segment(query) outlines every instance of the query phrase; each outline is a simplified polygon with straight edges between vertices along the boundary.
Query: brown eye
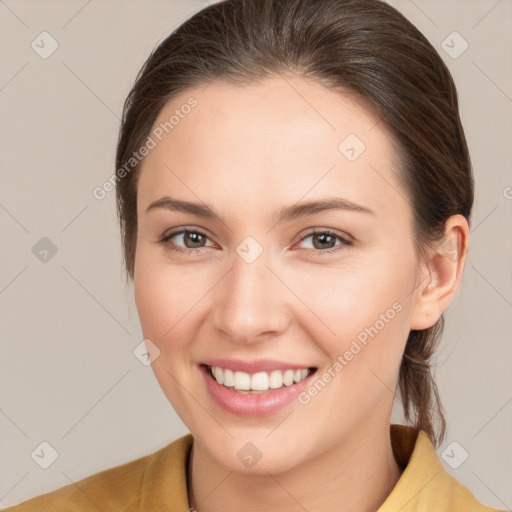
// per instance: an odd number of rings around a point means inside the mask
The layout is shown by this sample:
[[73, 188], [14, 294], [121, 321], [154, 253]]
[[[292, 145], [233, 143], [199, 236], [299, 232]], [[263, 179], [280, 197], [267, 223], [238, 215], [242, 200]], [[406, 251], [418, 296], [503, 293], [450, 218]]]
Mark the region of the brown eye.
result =
[[[312, 249], [318, 252], [318, 254], [322, 254], [336, 252], [343, 249], [343, 248], [352, 244], [352, 241], [330, 230], [319, 230], [309, 233], [301, 238], [301, 242], [311, 238], [312, 242]], [[337, 240], [341, 243], [336, 244]]]
[[185, 244], [185, 245], [190, 244], [193, 246], [187, 248], [195, 248], [202, 247], [206, 239], [203, 235], [197, 232], [196, 232], [186, 231], [188, 232], [184, 232], [183, 240]]
[[171, 233], [164, 237], [160, 242], [176, 252], [195, 252], [206, 246], [206, 242], [208, 239], [207, 235], [199, 231], [182, 229]]

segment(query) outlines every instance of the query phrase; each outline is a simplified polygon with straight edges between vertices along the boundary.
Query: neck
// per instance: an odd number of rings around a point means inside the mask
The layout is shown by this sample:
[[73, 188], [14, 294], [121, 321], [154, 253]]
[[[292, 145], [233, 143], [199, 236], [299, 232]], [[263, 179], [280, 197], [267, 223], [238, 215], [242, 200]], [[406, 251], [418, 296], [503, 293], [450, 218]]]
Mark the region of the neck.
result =
[[389, 433], [389, 422], [377, 426], [373, 423], [350, 434], [344, 441], [305, 463], [279, 474], [251, 475], [236, 473], [219, 465], [202, 446], [195, 442], [190, 456], [188, 493], [190, 506], [198, 512], [232, 512], [240, 510], [252, 511], [277, 509], [282, 512], [295, 511], [299, 508], [306, 510], [321, 510], [327, 512], [373, 512], [381, 506], [396, 484], [402, 473], [394, 458]]

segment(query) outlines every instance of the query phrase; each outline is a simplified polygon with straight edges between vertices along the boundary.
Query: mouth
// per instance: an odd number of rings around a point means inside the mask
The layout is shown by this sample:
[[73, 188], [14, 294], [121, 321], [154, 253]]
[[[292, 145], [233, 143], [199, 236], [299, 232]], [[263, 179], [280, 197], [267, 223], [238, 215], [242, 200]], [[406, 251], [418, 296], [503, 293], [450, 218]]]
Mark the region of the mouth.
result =
[[311, 384], [313, 375], [319, 368], [300, 364], [293, 364], [282, 360], [268, 359], [249, 360], [237, 359], [210, 359], [201, 362], [198, 366], [208, 394], [215, 404], [231, 415], [249, 417], [261, 417], [271, 415], [280, 411], [296, 402], [299, 395]]
[[263, 394], [279, 390], [283, 388], [292, 387], [303, 381], [316, 372], [317, 368], [313, 367], [278, 369], [270, 371], [261, 371], [253, 373], [210, 365], [202, 364], [206, 371], [212, 379], [225, 388], [241, 394]]

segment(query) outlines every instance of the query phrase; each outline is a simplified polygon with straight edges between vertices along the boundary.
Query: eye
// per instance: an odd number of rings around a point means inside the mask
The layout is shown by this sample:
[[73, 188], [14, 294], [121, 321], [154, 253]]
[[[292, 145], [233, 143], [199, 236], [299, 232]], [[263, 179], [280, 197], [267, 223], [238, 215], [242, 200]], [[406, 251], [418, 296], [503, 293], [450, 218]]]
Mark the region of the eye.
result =
[[[209, 237], [204, 233], [195, 229], [182, 229], [172, 232], [157, 241], [167, 247], [171, 250], [178, 253], [197, 254], [203, 249], [211, 246], [205, 245]], [[340, 251], [354, 243], [346, 237], [342, 236], [331, 230], [324, 229], [322, 230], [315, 230], [308, 233], [301, 238], [300, 243], [310, 238], [312, 242], [312, 250], [316, 251], [318, 255], [329, 254]], [[184, 247], [179, 245], [172, 239], [180, 240]]]
[[[179, 253], [186, 253], [188, 254], [200, 252], [202, 248], [206, 247], [205, 244], [209, 237], [204, 233], [198, 230], [180, 229], [182, 230], [175, 231], [168, 234], [158, 241], [160, 243], [172, 250]], [[182, 247], [176, 244], [172, 239], [180, 240], [186, 247]]]
[[[342, 236], [331, 230], [324, 229], [322, 230], [315, 230], [307, 234], [300, 239], [300, 243], [311, 238], [312, 244], [313, 245], [312, 249], [317, 251], [318, 255], [329, 254], [342, 250], [346, 247], [352, 246], [353, 242], [347, 238]], [[342, 242], [336, 246], [336, 241]]]

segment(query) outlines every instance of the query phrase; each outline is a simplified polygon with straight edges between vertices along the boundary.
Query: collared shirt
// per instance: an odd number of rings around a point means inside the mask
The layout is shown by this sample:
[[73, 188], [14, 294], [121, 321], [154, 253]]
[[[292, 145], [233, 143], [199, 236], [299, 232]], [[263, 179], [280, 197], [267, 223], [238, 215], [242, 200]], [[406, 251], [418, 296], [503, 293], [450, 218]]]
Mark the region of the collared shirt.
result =
[[[3, 510], [5, 512], [97, 512], [191, 512], [187, 496], [187, 466], [193, 439], [192, 434], [187, 434], [152, 454], [92, 475], [72, 484], [28, 500]], [[426, 433], [405, 425], [391, 424], [390, 431], [393, 453], [403, 472], [395, 487], [377, 512], [501, 512], [478, 502], [471, 492], [446, 471]]]

